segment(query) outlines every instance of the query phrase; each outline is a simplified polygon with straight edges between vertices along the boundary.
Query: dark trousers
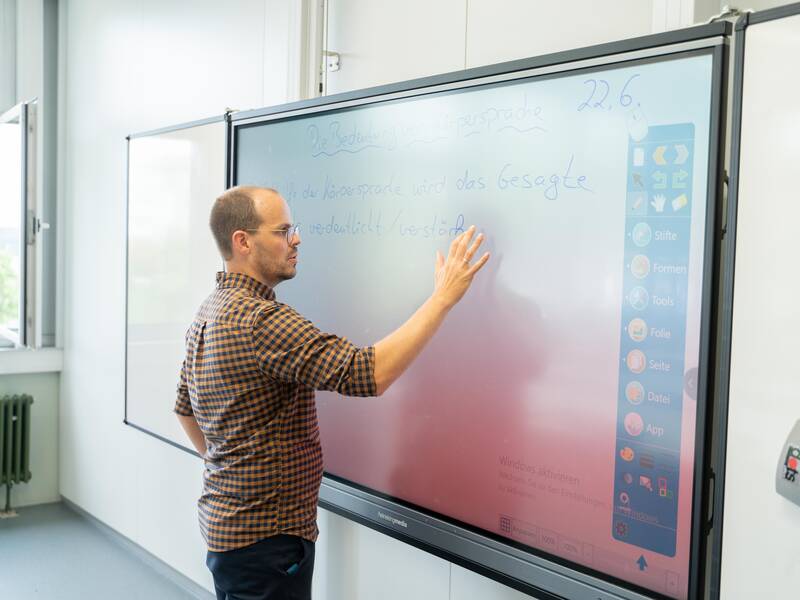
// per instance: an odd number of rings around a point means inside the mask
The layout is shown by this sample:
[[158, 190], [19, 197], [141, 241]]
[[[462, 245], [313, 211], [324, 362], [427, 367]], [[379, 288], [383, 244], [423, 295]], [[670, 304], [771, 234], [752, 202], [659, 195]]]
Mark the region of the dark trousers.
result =
[[217, 600], [310, 600], [315, 548], [314, 543], [296, 536], [286, 535], [276, 535], [242, 548], [224, 552], [208, 552], [206, 563], [213, 576]]

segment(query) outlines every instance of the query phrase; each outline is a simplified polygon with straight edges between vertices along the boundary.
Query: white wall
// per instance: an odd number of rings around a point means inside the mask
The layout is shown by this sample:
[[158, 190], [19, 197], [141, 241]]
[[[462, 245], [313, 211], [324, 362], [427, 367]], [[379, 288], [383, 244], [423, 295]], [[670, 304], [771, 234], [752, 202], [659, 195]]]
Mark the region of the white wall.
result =
[[[341, 69], [327, 74], [327, 93], [333, 93], [548, 53], [651, 33], [655, 24], [652, 1], [628, 0], [602, 3], [602, 15], [598, 18], [598, 2], [591, 0], [570, 0], [566, 2], [531, 2], [527, 0], [448, 0], [433, 3], [428, 0], [411, 0], [401, 3], [360, 0], [330, 0], [326, 49], [341, 54]], [[658, 31], [667, 28], [665, 21], [658, 24]]]
[[618, 0], [612, 3], [607, 3], [598, 11], [598, 3], [593, 0], [570, 0], [566, 2], [532, 2], [524, 0], [512, 0], [498, 3], [492, 0], [471, 0], [469, 4], [469, 16], [466, 59], [467, 67], [471, 67], [613, 41], [651, 33], [654, 28], [654, 10], [652, 2], [639, 0]]
[[0, 0], [0, 115], [15, 104], [16, 95], [16, 0]]
[[785, 0], [742, 0], [738, 2], [730, 2], [723, 0], [719, 3], [723, 6], [727, 5], [736, 7], [740, 9], [751, 9], [755, 11], [761, 11], [780, 6], [792, 3], [792, 2]]
[[555, 2], [520, 0], [409, 0], [401, 3], [364, 0], [328, 0], [328, 20], [326, 49], [341, 56], [341, 70], [327, 73], [325, 90], [328, 94], [565, 50], [659, 32], [703, 22], [720, 11], [717, 0], [618, 0], [610, 2], [591, 0], [570, 0]]
[[326, 49], [341, 55], [340, 70], [327, 73], [325, 91], [329, 94], [457, 70], [464, 68], [467, 4], [465, 0], [408, 0], [401, 2], [358, 0], [328, 0], [328, 19]]
[[[125, 135], [216, 114], [228, 107], [249, 109], [291, 97], [295, 41], [281, 35], [297, 18], [296, 3], [277, 0], [242, 0], [222, 6], [215, 0], [73, 0], [61, 3], [61, 128], [59, 201], [63, 207], [65, 240], [64, 369], [61, 381], [60, 452], [60, 492], [68, 499], [210, 590], [210, 578], [204, 566], [204, 548], [196, 522], [195, 502], [201, 486], [200, 460], [124, 425]], [[384, 2], [331, 0], [329, 48], [344, 53], [338, 88], [330, 76], [329, 90], [371, 85], [549, 51], [608, 39], [650, 33], [655, 19], [649, 2], [604, 3], [608, 26], [596, 27], [588, 20], [541, 45], [529, 29], [534, 16], [522, 1], [505, 2], [507, 30], [491, 13], [489, 0]], [[314, 596], [319, 600], [414, 600], [522, 599], [522, 594], [322, 510]], [[551, 23], [566, 22], [577, 5], [585, 11], [598, 4], [575, 0], [549, 9]], [[164, 410], [171, 410], [173, 398], [164, 398]]]

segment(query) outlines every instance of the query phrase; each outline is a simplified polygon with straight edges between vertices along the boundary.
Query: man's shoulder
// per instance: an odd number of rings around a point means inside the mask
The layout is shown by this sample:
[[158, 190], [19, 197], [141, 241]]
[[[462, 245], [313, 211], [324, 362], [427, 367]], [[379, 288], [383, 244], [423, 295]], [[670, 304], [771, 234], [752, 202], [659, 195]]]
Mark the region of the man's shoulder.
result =
[[242, 326], [248, 326], [262, 314], [275, 311], [278, 306], [283, 306], [274, 299], [267, 299], [240, 288], [217, 288], [207, 297], [198, 310], [196, 320], [235, 324]]
[[288, 334], [290, 332], [306, 332], [310, 329], [316, 329], [315, 324], [297, 310], [291, 305], [274, 299], [263, 301], [253, 312], [253, 319], [252, 326], [257, 329], [271, 332], [278, 331], [282, 331]]

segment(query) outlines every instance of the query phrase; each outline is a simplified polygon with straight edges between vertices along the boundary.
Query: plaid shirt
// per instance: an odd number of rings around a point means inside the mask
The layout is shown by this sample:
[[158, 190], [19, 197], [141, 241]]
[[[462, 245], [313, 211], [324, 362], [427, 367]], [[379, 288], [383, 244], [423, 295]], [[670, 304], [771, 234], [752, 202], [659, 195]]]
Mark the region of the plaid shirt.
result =
[[201, 530], [210, 551], [220, 552], [243, 547], [275, 534], [291, 534], [313, 541], [317, 539], [316, 509], [323, 468], [314, 389], [335, 391], [348, 396], [375, 396], [374, 347], [359, 349], [345, 339], [322, 332], [287, 305], [277, 302], [271, 288], [240, 273], [217, 273], [217, 288], [203, 303], [186, 335], [186, 356], [181, 370], [175, 413], [195, 417], [207, 440], [203, 493], [198, 503]]

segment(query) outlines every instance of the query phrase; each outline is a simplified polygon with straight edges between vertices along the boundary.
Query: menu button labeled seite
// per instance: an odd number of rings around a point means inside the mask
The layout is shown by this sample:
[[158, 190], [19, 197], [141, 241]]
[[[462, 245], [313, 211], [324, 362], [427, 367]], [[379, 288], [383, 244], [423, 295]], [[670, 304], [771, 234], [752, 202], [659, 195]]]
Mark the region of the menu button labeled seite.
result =
[[662, 360], [649, 360], [649, 368], [656, 371], [668, 372], [671, 371], [671, 365], [668, 361]]

